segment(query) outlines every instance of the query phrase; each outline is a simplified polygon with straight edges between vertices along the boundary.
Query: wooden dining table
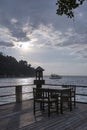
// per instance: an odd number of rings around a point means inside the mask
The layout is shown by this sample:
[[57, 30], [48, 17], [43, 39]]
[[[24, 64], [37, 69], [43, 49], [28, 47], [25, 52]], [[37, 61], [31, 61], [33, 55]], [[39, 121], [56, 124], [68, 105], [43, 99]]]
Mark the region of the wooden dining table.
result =
[[67, 94], [69, 99], [69, 108], [71, 112], [72, 110], [72, 103], [71, 92], [71, 88], [62, 88], [62, 86], [49, 86], [43, 85], [42, 88], [44, 89], [48, 89], [52, 91], [53, 94], [55, 90], [56, 92], [56, 96], [58, 92], [58, 99], [59, 97], [61, 101], [60, 102], [60, 113], [63, 114], [63, 99], [64, 97], [63, 96]]

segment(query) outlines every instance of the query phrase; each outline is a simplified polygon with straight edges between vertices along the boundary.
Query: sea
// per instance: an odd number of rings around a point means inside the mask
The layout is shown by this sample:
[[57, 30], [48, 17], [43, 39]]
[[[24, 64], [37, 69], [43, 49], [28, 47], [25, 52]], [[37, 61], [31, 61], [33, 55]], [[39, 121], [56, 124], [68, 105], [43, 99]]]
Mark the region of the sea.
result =
[[[24, 92], [22, 93], [31, 92], [32, 92], [34, 85], [32, 85], [35, 79], [36, 78], [0, 78], [0, 96], [1, 96], [0, 99], [0, 105], [10, 103], [15, 102], [15, 95], [6, 97], [4, 97], [2, 96], [5, 95], [15, 94], [15, 87], [9, 87], [9, 88], [7, 87], [6, 86], [12, 86], [12, 85], [14, 86], [19, 85], [23, 85], [22, 91]], [[85, 94], [87, 95], [87, 76], [62, 76], [61, 79], [50, 79], [49, 76], [44, 76], [45, 84], [51, 84], [66, 85], [75, 85], [77, 86], [76, 93]], [[87, 96], [76, 96], [76, 100], [79, 101], [83, 102], [87, 102]], [[23, 100], [31, 99], [33, 97], [32, 93], [26, 93], [28, 94], [23, 94]], [[82, 87], [79, 88], [78, 86], [84, 86], [84, 88]], [[2, 86], [5, 86], [5, 87], [3, 89]]]

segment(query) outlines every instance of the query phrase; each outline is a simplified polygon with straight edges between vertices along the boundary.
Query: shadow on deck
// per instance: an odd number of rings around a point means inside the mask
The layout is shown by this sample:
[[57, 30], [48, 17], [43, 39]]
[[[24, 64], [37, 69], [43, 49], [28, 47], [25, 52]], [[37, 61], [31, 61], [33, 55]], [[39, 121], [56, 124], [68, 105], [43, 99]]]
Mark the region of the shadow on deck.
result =
[[0, 106], [0, 130], [32, 130], [87, 130], [87, 104], [83, 104], [77, 103], [76, 107], [75, 109], [74, 107], [72, 112], [68, 111], [65, 111], [64, 114], [60, 114], [52, 113], [50, 117], [47, 116], [47, 113], [41, 113], [39, 110], [36, 115], [36, 117], [34, 117], [33, 112], [33, 104], [32, 100], [28, 100], [30, 101], [25, 101], [21, 104], [15, 104], [15, 103], [7, 105]]

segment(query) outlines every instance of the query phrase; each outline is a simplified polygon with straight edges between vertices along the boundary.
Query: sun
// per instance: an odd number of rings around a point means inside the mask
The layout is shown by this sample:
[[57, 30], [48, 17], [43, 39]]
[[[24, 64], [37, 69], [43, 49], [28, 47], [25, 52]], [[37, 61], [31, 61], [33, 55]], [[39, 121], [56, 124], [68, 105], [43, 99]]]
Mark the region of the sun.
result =
[[19, 51], [24, 52], [25, 52], [25, 53], [29, 51], [32, 52], [35, 50], [35, 45], [34, 44], [37, 40], [38, 39], [33, 39], [30, 41], [16, 41], [14, 42], [15, 48], [17, 48]]
[[21, 51], [26, 52], [32, 50], [32, 45], [28, 42], [19, 42], [19, 44], [18, 44]]
[[29, 50], [29, 43], [23, 42], [21, 45], [21, 49], [25, 50], [25, 51]]

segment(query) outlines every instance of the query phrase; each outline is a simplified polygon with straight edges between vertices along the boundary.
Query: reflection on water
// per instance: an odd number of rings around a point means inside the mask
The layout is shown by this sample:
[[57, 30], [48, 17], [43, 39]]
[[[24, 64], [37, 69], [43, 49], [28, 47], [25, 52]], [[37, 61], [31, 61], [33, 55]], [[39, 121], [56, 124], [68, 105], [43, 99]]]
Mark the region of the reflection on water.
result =
[[[46, 76], [43, 78], [45, 79], [45, 83], [48, 84], [62, 84], [60, 85], [65, 84], [71, 85], [71, 84], [75, 85], [79, 85], [86, 86], [87, 84], [87, 77], [85, 76], [86, 77], [76, 76], [64, 76], [60, 79], [55, 79], [53, 80], [48, 78], [50, 77]], [[0, 81], [0, 86], [8, 86], [15, 85], [13, 86], [20, 85], [24, 85], [23, 87], [22, 88], [23, 93], [26, 92], [31, 92], [33, 87], [35, 86], [24, 86], [29, 84], [33, 84], [33, 80], [36, 78], [1, 78]], [[8, 88], [0, 88], [0, 95], [4, 95], [15, 94], [15, 87], [10, 88], [12, 87]], [[15, 102], [15, 96], [9, 96], [11, 97], [6, 98], [8, 97], [4, 97], [0, 98], [0, 104], [11, 102]], [[82, 93], [87, 94], [87, 89], [85, 88], [77, 88], [77, 92], [80, 93]], [[32, 98], [32, 94], [30, 93], [26, 94], [23, 95], [23, 100]], [[77, 96], [77, 100], [86, 100], [87, 102], [87, 98], [85, 97], [83, 97]]]
[[33, 84], [33, 82], [34, 78], [0, 78], [0, 86], [4, 86], [15, 85], [20, 85]]
[[[15, 85], [13, 86], [19, 85], [23, 85], [22, 90], [24, 92], [22, 93], [27, 92], [31, 92], [33, 87], [34, 86], [24, 86], [24, 85], [33, 84], [33, 82], [34, 78], [1, 78], [0, 81], [0, 86], [10, 86]], [[0, 88], [0, 95], [6, 95], [15, 94], [15, 87], [10, 88], [12, 87], [7, 88], [9, 87], [5, 88], [7, 87], [3, 88]], [[11, 102], [15, 102], [15, 95], [7, 97], [1, 97], [0, 100], [0, 104], [5, 104]], [[32, 98], [32, 94], [24, 94], [22, 98], [23, 98], [23, 100]]]

